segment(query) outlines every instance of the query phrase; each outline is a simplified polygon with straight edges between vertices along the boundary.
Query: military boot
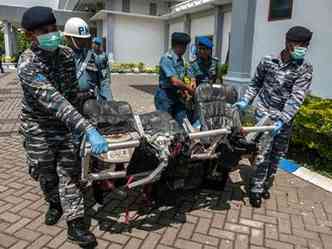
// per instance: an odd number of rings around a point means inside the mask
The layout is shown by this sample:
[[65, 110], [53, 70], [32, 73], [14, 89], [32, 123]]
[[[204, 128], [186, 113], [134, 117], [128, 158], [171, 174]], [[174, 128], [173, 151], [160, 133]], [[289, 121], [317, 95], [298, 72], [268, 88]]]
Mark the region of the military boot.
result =
[[63, 210], [60, 203], [49, 203], [49, 208], [45, 216], [45, 224], [48, 225], [54, 225], [58, 222], [61, 217], [63, 213]]
[[68, 240], [73, 243], [77, 244], [83, 248], [93, 248], [97, 246], [97, 242], [96, 238], [92, 232], [90, 232], [85, 223], [83, 218], [78, 218], [67, 222], [68, 226], [68, 230], [67, 234], [68, 236]]
[[262, 194], [262, 198], [266, 200], [270, 199], [271, 197], [270, 193], [268, 189], [264, 189], [264, 192]]
[[262, 194], [260, 193], [255, 193], [251, 192], [250, 194], [249, 192], [249, 200], [251, 205], [256, 208], [260, 208], [262, 203]]

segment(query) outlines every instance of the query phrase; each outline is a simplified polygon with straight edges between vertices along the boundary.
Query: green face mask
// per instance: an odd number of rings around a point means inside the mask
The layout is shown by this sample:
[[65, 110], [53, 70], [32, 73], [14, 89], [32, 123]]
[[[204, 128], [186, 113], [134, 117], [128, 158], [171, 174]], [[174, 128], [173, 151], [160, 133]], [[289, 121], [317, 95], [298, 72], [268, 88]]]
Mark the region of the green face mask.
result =
[[303, 60], [306, 54], [307, 50], [307, 48], [303, 47], [295, 47], [293, 53], [292, 51], [291, 56], [294, 60], [299, 61], [299, 60]]
[[39, 47], [44, 50], [52, 52], [56, 50], [58, 47], [63, 41], [63, 36], [60, 32], [56, 31], [57, 32], [53, 32], [37, 36], [38, 44], [39, 42]]

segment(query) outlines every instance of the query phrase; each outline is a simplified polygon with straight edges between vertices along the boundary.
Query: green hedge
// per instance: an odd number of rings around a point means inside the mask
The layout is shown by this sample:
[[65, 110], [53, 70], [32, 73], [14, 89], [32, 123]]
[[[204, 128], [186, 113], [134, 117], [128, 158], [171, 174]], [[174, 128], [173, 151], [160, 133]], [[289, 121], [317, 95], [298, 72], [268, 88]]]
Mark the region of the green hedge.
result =
[[332, 99], [326, 99], [310, 96], [306, 98], [306, 99], [302, 107], [296, 117], [294, 121], [293, 134], [290, 149], [290, 156], [318, 170], [323, 170], [332, 173]]
[[115, 73], [159, 73], [159, 66], [149, 67], [144, 65], [142, 62], [137, 64], [133, 63], [121, 63], [123, 64], [117, 63], [113, 63], [112, 66], [112, 72]]
[[[291, 138], [288, 156], [289, 158], [294, 160], [307, 167], [326, 175], [332, 177], [332, 99], [326, 99], [310, 96], [305, 99], [304, 104], [296, 116], [294, 122], [292, 138]], [[250, 126], [254, 124], [254, 115], [253, 108], [250, 108], [243, 116], [242, 121], [244, 126]]]

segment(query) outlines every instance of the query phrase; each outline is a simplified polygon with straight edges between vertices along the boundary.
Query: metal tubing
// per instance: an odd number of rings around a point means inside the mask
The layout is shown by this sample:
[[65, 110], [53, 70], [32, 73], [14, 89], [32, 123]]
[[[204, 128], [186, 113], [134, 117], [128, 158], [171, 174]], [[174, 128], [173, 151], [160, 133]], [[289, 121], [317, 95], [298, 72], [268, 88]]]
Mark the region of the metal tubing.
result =
[[[108, 149], [110, 150], [114, 150], [130, 148], [134, 148], [139, 146], [140, 145], [140, 141], [138, 140], [132, 140], [134, 141], [123, 142], [113, 143], [109, 143], [108, 145]], [[87, 149], [89, 153], [91, 149], [91, 145], [89, 144], [87, 144]]]
[[113, 172], [109, 171], [103, 171], [99, 173], [91, 173], [88, 175], [88, 179], [91, 180], [101, 180], [114, 179], [125, 178], [127, 175], [126, 171], [117, 171]]
[[[99, 180], [116, 179], [123, 178], [127, 177], [127, 175], [125, 171], [120, 171], [116, 172], [107, 172], [93, 173], [89, 175], [89, 179], [92, 180]], [[130, 175], [134, 178], [140, 177], [144, 177], [152, 173], [152, 171], [147, 171], [145, 172], [139, 173], [132, 175]]]
[[201, 154], [195, 154], [191, 156], [191, 160], [200, 160], [215, 159], [218, 157], [218, 154], [214, 153], [210, 154], [211, 153], [203, 153]]
[[[223, 128], [225, 129], [218, 129], [214, 130], [204, 131], [189, 133], [189, 137], [191, 140], [196, 139], [212, 137], [228, 134], [230, 134], [233, 132], [229, 129]], [[241, 128], [242, 131], [247, 133], [258, 132], [272, 131], [275, 127], [276, 126], [261, 126], [259, 127], [245, 127]]]
[[218, 129], [214, 130], [206, 131], [194, 132], [189, 134], [189, 137], [191, 140], [196, 139], [212, 137], [228, 134], [231, 134], [231, 131], [228, 129]]
[[163, 160], [155, 170], [148, 176], [140, 180], [132, 182], [132, 183], [128, 185], [128, 189], [131, 189], [140, 186], [148, 184], [153, 182], [158, 175], [166, 168], [168, 164], [168, 160], [166, 159], [167, 160]]
[[259, 127], [245, 127], [241, 128], [242, 131], [246, 133], [261, 132], [271, 131], [276, 127], [274, 126], [261, 126]]

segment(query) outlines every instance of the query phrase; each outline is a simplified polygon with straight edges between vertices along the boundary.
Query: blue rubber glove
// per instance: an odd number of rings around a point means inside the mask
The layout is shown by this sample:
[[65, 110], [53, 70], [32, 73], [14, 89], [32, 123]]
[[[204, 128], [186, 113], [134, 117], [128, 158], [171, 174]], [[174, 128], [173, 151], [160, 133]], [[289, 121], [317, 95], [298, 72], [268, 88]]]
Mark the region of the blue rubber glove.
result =
[[87, 137], [87, 141], [91, 144], [91, 152], [94, 154], [98, 155], [104, 153], [108, 151], [108, 144], [106, 140], [95, 128], [90, 128], [86, 133]]
[[233, 108], [237, 107], [240, 111], [244, 111], [248, 106], [248, 104], [245, 100], [241, 100], [237, 102], [233, 105]]
[[284, 122], [280, 120], [274, 123], [274, 125], [275, 127], [272, 132], [272, 135], [275, 136], [279, 134], [284, 124]]

